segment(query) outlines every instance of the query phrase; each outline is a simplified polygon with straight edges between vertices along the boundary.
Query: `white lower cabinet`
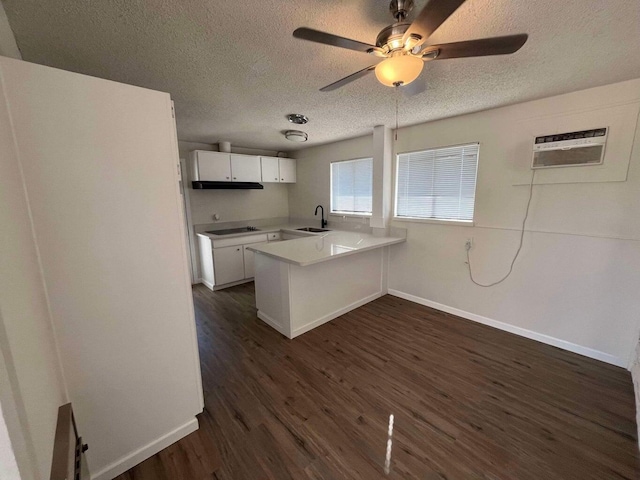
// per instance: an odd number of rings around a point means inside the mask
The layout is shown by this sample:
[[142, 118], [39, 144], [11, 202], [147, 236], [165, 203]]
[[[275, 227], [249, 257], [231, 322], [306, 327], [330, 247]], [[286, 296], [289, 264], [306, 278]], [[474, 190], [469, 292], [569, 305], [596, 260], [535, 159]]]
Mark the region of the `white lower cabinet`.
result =
[[253, 278], [255, 273], [254, 264], [254, 252], [249, 250], [247, 248], [256, 245], [258, 245], [258, 243], [253, 243], [255, 244], [243, 245], [244, 263], [244, 278], [247, 279]]
[[[208, 287], [213, 290], [234, 285], [239, 282], [252, 280], [254, 276], [254, 253], [246, 248], [251, 246], [266, 243], [268, 239], [268, 235], [264, 233], [230, 238], [223, 238], [212, 240], [208, 235], [198, 234], [201, 269], [201, 281]], [[274, 240], [279, 234], [269, 233]]]
[[238, 245], [213, 249], [213, 258], [215, 286], [239, 281], [245, 279], [244, 266], [244, 254], [242, 245]]

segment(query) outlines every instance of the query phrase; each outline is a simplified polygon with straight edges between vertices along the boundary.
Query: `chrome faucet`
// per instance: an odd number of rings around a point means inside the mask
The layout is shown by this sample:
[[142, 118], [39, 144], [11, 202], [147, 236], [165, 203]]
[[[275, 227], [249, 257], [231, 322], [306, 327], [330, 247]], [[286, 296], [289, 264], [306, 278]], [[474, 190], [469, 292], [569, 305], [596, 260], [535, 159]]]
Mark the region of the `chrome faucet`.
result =
[[322, 205], [317, 205], [315, 210], [315, 214], [317, 217], [318, 210], [320, 207], [321, 211], [321, 228], [325, 228], [329, 222], [324, 219], [324, 209]]

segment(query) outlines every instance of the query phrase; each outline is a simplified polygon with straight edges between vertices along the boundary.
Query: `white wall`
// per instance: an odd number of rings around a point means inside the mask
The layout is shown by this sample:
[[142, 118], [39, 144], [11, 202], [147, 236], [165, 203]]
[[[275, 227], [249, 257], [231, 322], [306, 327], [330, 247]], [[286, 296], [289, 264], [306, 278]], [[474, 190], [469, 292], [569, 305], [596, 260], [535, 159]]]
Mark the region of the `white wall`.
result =
[[639, 341], [635, 348], [634, 358], [631, 367], [631, 373], [633, 381], [635, 397], [636, 411], [636, 419], [638, 435], [637, 438], [640, 445], [640, 343]]
[[192, 220], [194, 225], [214, 223], [213, 214], [216, 213], [220, 215], [220, 222], [227, 222], [282, 217], [289, 217], [288, 186], [285, 184], [275, 184], [263, 183], [264, 190], [190, 190]]
[[1, 1], [0, 4], [0, 55], [18, 59], [22, 59], [21, 54], [16, 43], [15, 38]]
[[[505, 274], [517, 246], [519, 226], [522, 222], [528, 194], [528, 186], [513, 186], [513, 165], [528, 165], [530, 152], [522, 152], [519, 126], [533, 118], [544, 118], [569, 112], [587, 116], [591, 110], [609, 105], [640, 101], [640, 80], [636, 80], [402, 129], [399, 133], [395, 152], [412, 151], [432, 147], [477, 141], [481, 144], [476, 196], [475, 227], [465, 227], [399, 222], [394, 224], [408, 227], [409, 242], [392, 250], [389, 288], [546, 336], [548, 341], [568, 342], [565, 346], [619, 365], [628, 366], [638, 333], [640, 298], [636, 293], [640, 286], [640, 152], [637, 135], [627, 182], [535, 185], [525, 244], [512, 276], [502, 284], [487, 290], [470, 283], [465, 262], [464, 242], [472, 236], [475, 245], [471, 252], [474, 274], [483, 284], [493, 281]], [[626, 162], [627, 158], [606, 158], [607, 162]]]
[[[289, 188], [289, 213], [291, 218], [302, 219], [314, 219], [314, 208], [319, 204], [323, 205], [326, 216], [330, 210], [330, 162], [369, 157], [373, 157], [373, 136], [365, 136], [297, 151], [292, 154], [297, 160], [297, 183]], [[369, 218], [355, 220], [354, 222], [369, 226]], [[335, 221], [339, 217], [331, 217]]]
[[[2, 367], [0, 400], [6, 413], [14, 413], [6, 420], [18, 448], [17, 455], [23, 476], [27, 478], [45, 479], [49, 477], [58, 407], [66, 402], [66, 397], [38, 255], [21, 171], [15, 146], [7, 107], [3, 95], [0, 104], [0, 176], [2, 183], [0, 190], [0, 223], [3, 233], [0, 238], [0, 350]], [[1, 90], [4, 95], [4, 79], [0, 78]]]
[[[202, 401], [194, 319], [178, 184], [178, 153], [169, 95], [162, 93], [0, 57], [0, 71], [10, 112], [0, 112], [1, 122], [11, 118], [17, 157], [2, 160], [14, 174], [9, 181], [2, 171], [3, 184], [16, 199], [0, 203], [1, 224], [11, 226], [10, 234], [0, 237], [21, 256], [4, 255], [0, 289], [0, 305], [12, 307], [4, 323], [16, 324], [15, 356], [24, 356], [23, 362], [37, 363], [30, 372], [18, 373], [18, 383], [40, 381], [28, 397], [58, 405], [62, 402], [53, 395], [53, 354], [47, 355], [49, 337], [40, 330], [17, 322], [34, 316], [33, 323], [46, 315], [33, 244], [35, 240], [69, 394], [81, 434], [90, 447], [87, 453], [92, 474], [101, 480], [113, 477], [198, 427], [195, 415], [201, 411]], [[11, 208], [14, 203], [24, 210], [24, 200], [17, 197], [24, 187], [34, 228], [31, 233], [27, 215]]]
[[[219, 222], [230, 222], [270, 218], [289, 217], [289, 184], [263, 183], [264, 190], [196, 190], [190, 189], [189, 193], [191, 205], [192, 224], [196, 225], [214, 223], [213, 214], [217, 213], [221, 216]], [[179, 145], [180, 149], [180, 158], [188, 159], [188, 153], [193, 150], [217, 150], [215, 146], [207, 144], [181, 141]], [[277, 152], [241, 149], [234, 148], [231, 150], [238, 153], [273, 155]], [[190, 188], [189, 180], [186, 187]]]
[[4, 480], [22, 480], [18, 466], [18, 464], [4, 416], [1, 403], [0, 404], [0, 477]]
[[[521, 126], [527, 122], [572, 113], [579, 120], [592, 114], [593, 110], [611, 105], [624, 105], [640, 101], [640, 79], [617, 84], [400, 129], [395, 148], [396, 153], [476, 141], [481, 143], [477, 188], [475, 226], [470, 227], [394, 221], [391, 225], [408, 228], [408, 242], [391, 248], [389, 288], [398, 292], [480, 320], [501, 322], [500, 326], [619, 365], [628, 366], [638, 335], [640, 298], [637, 294], [640, 286], [640, 133], [636, 134], [627, 182], [614, 182], [536, 185], [523, 249], [512, 276], [501, 285], [488, 289], [475, 286], [470, 282], [465, 261], [464, 242], [473, 236], [472, 261], [475, 277], [486, 284], [504, 275], [515, 251], [528, 193], [528, 186], [514, 186], [514, 164], [527, 166], [530, 152], [522, 159], [522, 145]], [[298, 152], [298, 182], [290, 198], [290, 214], [305, 213], [319, 201], [328, 202], [329, 161], [370, 155], [371, 136]], [[607, 158], [608, 162], [625, 162], [625, 158]]]

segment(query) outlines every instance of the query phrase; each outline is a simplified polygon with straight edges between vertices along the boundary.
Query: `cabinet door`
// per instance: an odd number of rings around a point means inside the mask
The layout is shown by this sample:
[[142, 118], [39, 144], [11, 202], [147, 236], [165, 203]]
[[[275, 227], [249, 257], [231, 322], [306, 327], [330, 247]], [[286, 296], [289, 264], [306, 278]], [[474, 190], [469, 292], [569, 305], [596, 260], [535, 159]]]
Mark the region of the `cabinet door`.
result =
[[296, 183], [296, 160], [288, 158], [279, 158], [279, 166], [280, 182], [285, 183]]
[[244, 279], [244, 263], [243, 246], [233, 246], [213, 249], [213, 260], [216, 286], [237, 281]]
[[261, 182], [261, 174], [260, 157], [256, 156], [231, 154], [231, 165], [232, 181], [243, 182]]
[[211, 241], [209, 238], [202, 235], [198, 235], [198, 242], [200, 257], [200, 263], [201, 277], [202, 281], [208, 288], [212, 289], [215, 283], [214, 278], [213, 261], [212, 254]]
[[244, 278], [247, 279], [255, 277], [254, 258], [254, 252], [247, 249], [247, 247], [254, 245], [258, 245], [258, 243], [247, 245], [243, 245], [244, 263]]
[[280, 181], [279, 172], [279, 159], [274, 157], [261, 157], [262, 183], [276, 183]]
[[231, 173], [230, 154], [228, 153], [219, 152], [197, 151], [196, 154], [197, 162], [198, 176], [200, 181], [231, 181]]

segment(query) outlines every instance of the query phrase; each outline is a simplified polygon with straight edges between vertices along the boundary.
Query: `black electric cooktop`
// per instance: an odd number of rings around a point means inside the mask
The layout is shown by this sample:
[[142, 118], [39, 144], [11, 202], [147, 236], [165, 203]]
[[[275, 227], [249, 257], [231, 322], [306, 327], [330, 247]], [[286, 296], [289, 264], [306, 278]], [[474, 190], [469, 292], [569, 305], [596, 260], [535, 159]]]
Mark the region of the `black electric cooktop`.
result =
[[206, 233], [217, 235], [226, 235], [242, 233], [247, 232], [260, 231], [260, 230], [254, 227], [243, 227], [239, 228], [224, 229], [220, 230], [208, 231]]

